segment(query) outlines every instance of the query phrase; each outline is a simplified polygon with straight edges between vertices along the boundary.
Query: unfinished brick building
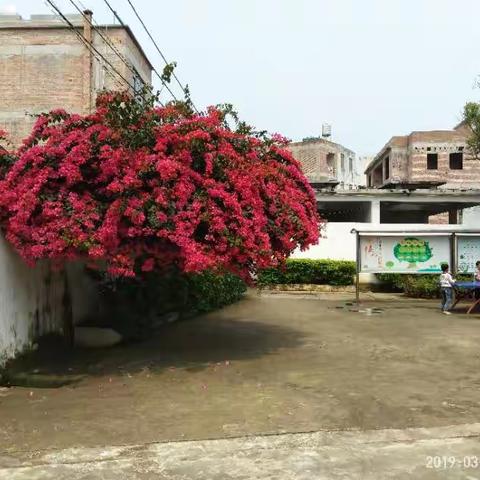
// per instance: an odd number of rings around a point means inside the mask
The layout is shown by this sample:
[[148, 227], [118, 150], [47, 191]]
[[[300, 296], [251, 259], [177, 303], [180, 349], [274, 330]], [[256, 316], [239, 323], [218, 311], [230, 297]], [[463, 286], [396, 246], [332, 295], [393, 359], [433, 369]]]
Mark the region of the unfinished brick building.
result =
[[[35, 119], [30, 115], [60, 107], [72, 112], [89, 113], [94, 105], [97, 92], [103, 89], [127, 89], [129, 84], [136, 89], [151, 83], [152, 66], [128, 26], [114, 25], [99, 25], [92, 29], [91, 12], [86, 11], [84, 15], [66, 15], [75, 28], [75, 32], [61, 18], [50, 15], [33, 15], [28, 21], [17, 15], [0, 15], [0, 127], [9, 132], [13, 144], [18, 145], [29, 132]], [[92, 52], [79, 38], [77, 34], [82, 35], [86, 42], [93, 44], [106, 60]], [[118, 53], [100, 36], [99, 31], [114, 47]], [[116, 74], [106, 61], [110, 62], [120, 75]]]
[[357, 166], [355, 153], [341, 145], [321, 137], [315, 137], [311, 138], [307, 138], [300, 142], [290, 143], [289, 148], [293, 155], [302, 165], [302, 170], [312, 185], [330, 185], [333, 187], [339, 185], [340, 188], [347, 189], [356, 188], [362, 181], [362, 170]]
[[405, 136], [396, 136], [391, 139], [374, 158], [365, 171], [367, 178], [367, 186], [375, 188], [430, 188], [434, 187], [447, 188], [477, 188], [480, 184], [480, 161], [468, 154], [467, 147], [468, 129], [463, 123], [451, 130], [417, 131]]

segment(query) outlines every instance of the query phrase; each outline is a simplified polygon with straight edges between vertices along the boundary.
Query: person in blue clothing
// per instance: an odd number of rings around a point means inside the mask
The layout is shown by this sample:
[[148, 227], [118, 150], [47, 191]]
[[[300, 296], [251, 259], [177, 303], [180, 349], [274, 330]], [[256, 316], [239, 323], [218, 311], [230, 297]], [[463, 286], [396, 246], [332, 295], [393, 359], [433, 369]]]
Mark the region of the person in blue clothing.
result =
[[442, 272], [440, 275], [439, 281], [441, 292], [441, 296], [442, 300], [441, 305], [442, 314], [451, 315], [450, 309], [453, 303], [453, 288], [455, 284], [455, 281], [449, 271], [449, 265], [444, 263], [441, 267]]

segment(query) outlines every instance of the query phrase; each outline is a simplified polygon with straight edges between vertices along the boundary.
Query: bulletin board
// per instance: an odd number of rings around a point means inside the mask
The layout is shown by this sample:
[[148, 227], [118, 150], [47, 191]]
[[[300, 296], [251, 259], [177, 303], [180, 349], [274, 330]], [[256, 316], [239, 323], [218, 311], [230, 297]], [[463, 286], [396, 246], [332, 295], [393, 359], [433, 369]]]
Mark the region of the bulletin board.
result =
[[371, 273], [408, 273], [413, 274], [436, 273], [441, 272], [441, 265], [445, 263], [451, 264], [451, 235], [435, 236], [408, 234], [404, 236], [396, 236], [376, 234], [377, 235], [362, 235], [359, 242], [360, 272]]
[[475, 270], [475, 263], [480, 260], [480, 236], [476, 235], [466, 235], [456, 234], [457, 242], [457, 265], [457, 271], [463, 273], [473, 273]]

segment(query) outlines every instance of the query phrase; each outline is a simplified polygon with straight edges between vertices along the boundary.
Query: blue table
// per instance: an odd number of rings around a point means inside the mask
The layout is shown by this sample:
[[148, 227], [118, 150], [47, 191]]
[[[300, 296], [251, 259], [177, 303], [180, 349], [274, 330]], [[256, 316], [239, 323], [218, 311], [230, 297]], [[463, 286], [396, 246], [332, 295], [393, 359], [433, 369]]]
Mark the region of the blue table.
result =
[[[452, 308], [456, 306], [461, 300], [469, 297], [474, 294], [475, 290], [480, 289], [480, 282], [469, 281], [471, 282], [456, 282], [454, 286], [456, 294], [456, 298], [455, 302], [452, 307]], [[480, 298], [476, 300], [474, 296], [473, 297], [474, 301], [473, 302], [467, 311], [467, 314], [470, 314], [480, 303]]]

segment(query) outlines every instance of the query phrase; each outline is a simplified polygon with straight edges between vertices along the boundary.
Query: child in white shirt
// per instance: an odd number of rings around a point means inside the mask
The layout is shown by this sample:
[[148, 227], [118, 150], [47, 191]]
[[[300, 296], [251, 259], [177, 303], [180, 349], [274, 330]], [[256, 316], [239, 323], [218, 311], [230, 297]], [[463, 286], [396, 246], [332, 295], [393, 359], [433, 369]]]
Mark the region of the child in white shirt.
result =
[[440, 275], [439, 282], [441, 290], [442, 301], [441, 306], [442, 313], [449, 315], [451, 314], [449, 310], [451, 308], [453, 301], [453, 288], [455, 281], [450, 273], [448, 264], [444, 264], [441, 266], [442, 272]]
[[474, 282], [476, 283], [475, 292], [475, 299], [480, 299], [480, 261], [477, 261], [476, 263], [476, 267], [474, 275]]

